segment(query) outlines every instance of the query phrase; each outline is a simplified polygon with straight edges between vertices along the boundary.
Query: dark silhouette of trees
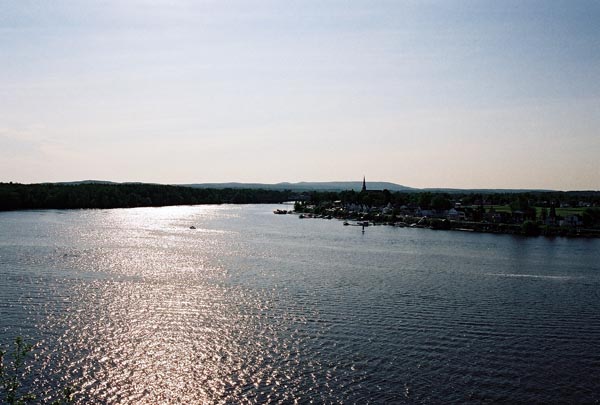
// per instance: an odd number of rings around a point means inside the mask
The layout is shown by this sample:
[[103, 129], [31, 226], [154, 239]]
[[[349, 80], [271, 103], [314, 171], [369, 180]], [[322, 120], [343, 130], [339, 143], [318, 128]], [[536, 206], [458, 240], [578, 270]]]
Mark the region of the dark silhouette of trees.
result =
[[71, 185], [51, 184], [20, 184], [0, 183], [0, 210], [35, 209], [92, 208], [123, 208], [147, 206], [236, 203], [240, 204], [259, 203], [278, 203], [290, 200], [292, 195], [291, 191], [252, 189], [204, 189], [180, 186], [145, 184], [112, 184], [96, 183]]
[[583, 213], [582, 215], [582, 219], [584, 226], [589, 227], [600, 227], [600, 208], [586, 208]]
[[529, 220], [525, 220], [527, 221], [524, 221], [521, 227], [523, 234], [527, 236], [538, 236], [540, 233], [540, 229], [538, 224], [533, 221]]
[[431, 200], [431, 208], [438, 211], [451, 209], [453, 205], [448, 195], [442, 194], [436, 194]]

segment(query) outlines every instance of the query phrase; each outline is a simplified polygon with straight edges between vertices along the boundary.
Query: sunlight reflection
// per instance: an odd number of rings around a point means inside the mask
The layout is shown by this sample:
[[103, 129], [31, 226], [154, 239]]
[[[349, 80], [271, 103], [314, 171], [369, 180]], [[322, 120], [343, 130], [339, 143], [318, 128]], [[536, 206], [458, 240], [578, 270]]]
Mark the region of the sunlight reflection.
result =
[[[231, 380], [250, 377], [242, 371], [245, 347], [239, 345], [240, 339], [250, 341], [252, 329], [247, 322], [253, 319], [243, 315], [233, 298], [239, 293], [221, 285], [225, 272], [218, 262], [229, 246], [229, 232], [202, 227], [209, 221], [235, 216], [237, 211], [216, 206], [194, 206], [188, 207], [143, 208], [101, 212], [93, 226], [111, 228], [112, 232], [95, 241], [93, 232], [88, 235], [95, 247], [88, 252], [87, 262], [78, 264], [89, 271], [120, 276], [111, 280], [81, 283], [76, 286], [77, 306], [67, 317], [66, 331], [61, 340], [60, 350], [73, 361], [61, 366], [69, 370], [80, 370], [76, 380], [86, 401], [109, 403], [143, 402], [148, 403], [184, 403], [213, 402], [226, 397], [238, 382]], [[195, 230], [189, 230], [190, 223], [197, 225]]]

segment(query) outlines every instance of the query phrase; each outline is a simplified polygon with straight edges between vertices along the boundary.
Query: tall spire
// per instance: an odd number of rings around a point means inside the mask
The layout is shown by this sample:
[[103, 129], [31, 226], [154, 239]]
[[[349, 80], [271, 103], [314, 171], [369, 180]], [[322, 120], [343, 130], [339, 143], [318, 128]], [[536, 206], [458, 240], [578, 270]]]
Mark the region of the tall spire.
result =
[[366, 181], [364, 176], [363, 175], [363, 179], [362, 190], [360, 191], [364, 191], [362, 192], [366, 191]]

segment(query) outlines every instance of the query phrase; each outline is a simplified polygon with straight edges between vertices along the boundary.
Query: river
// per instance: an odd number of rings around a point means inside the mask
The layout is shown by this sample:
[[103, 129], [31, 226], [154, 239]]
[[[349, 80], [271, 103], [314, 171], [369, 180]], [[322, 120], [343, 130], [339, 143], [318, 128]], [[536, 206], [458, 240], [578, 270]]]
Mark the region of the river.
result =
[[133, 404], [142, 403], [361, 403], [600, 402], [600, 239], [535, 238], [389, 227], [345, 227], [338, 221], [272, 214], [274, 205], [223, 205], [101, 210], [53, 210], [0, 212], [0, 342], [5, 346], [18, 335], [37, 346], [26, 384], [42, 402], [51, 399], [59, 386], [73, 385], [77, 403]]

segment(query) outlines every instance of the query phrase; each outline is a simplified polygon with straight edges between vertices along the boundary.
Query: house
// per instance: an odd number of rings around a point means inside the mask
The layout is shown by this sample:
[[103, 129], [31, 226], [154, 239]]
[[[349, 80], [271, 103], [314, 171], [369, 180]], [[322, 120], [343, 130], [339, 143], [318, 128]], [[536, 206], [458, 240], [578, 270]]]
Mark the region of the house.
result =
[[447, 219], [452, 220], [465, 220], [465, 213], [462, 211], [458, 211], [458, 210], [454, 208], [450, 208], [452, 209], [448, 210], [446, 215]]
[[569, 215], [565, 216], [563, 220], [559, 221], [559, 225], [562, 226], [574, 226], [572, 227], [578, 226], [582, 226], [583, 222], [580, 216], [575, 214], [571, 214], [573, 215]]
[[415, 214], [418, 216], [428, 217], [432, 217], [434, 214], [433, 210], [427, 210], [421, 209], [420, 207], [416, 209]]
[[382, 209], [382, 213], [386, 215], [388, 215], [392, 213], [393, 211], [393, 207], [391, 203], [389, 203]]

